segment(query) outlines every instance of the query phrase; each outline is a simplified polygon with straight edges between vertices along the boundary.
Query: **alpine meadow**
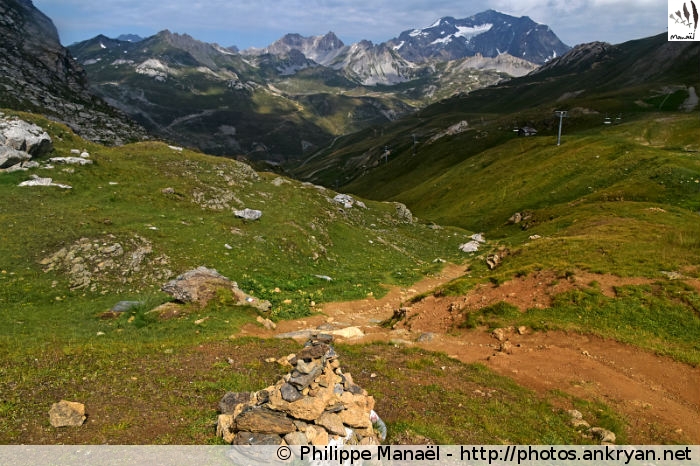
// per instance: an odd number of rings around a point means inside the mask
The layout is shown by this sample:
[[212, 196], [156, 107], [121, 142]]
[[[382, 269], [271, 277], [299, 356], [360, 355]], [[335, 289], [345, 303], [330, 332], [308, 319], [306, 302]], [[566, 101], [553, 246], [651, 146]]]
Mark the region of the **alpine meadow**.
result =
[[463, 18], [444, 16], [428, 27], [406, 30], [383, 42], [344, 43], [334, 32], [308, 37], [290, 32], [266, 47], [238, 50], [165, 29], [149, 37], [102, 35], [64, 47], [52, 20], [27, 0], [0, 0], [0, 443], [7, 445], [340, 445], [344, 444], [427, 445], [698, 445], [700, 437], [700, 43], [669, 41], [666, 33], [619, 43], [564, 44], [549, 26], [489, 9]]

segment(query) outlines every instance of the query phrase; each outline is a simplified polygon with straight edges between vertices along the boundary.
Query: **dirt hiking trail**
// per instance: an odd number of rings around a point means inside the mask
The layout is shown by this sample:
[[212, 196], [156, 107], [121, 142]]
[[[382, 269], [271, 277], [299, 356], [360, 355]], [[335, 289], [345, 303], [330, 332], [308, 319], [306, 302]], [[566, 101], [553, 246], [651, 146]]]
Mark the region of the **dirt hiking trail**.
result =
[[448, 264], [442, 271], [407, 288], [394, 287], [381, 299], [368, 298], [356, 301], [324, 304], [317, 315], [302, 319], [280, 322], [274, 330], [250, 324], [241, 329], [243, 334], [269, 338], [286, 335], [294, 338], [296, 331], [300, 341], [306, 338], [302, 331], [313, 330], [334, 333], [337, 340], [345, 343], [359, 344], [377, 340], [442, 352], [465, 363], [479, 362], [546, 397], [554, 389], [582, 399], [602, 402], [624, 415], [629, 425], [628, 440], [630, 444], [659, 444], [660, 440], [700, 445], [700, 369], [612, 340], [586, 335], [556, 331], [534, 332], [529, 329], [504, 329], [499, 339], [484, 329], [454, 329], [459, 311], [475, 310], [501, 301], [507, 301], [523, 310], [534, 307], [547, 307], [554, 295], [596, 280], [604, 293], [613, 296], [613, 286], [651, 283], [648, 279], [619, 277], [578, 272], [573, 280], [557, 280], [553, 273], [540, 272], [495, 286], [488, 284], [479, 286], [463, 297], [437, 297], [430, 295], [407, 308], [407, 318], [392, 328], [383, 328], [379, 323], [390, 318], [414, 296], [428, 292], [464, 274], [464, 266]]

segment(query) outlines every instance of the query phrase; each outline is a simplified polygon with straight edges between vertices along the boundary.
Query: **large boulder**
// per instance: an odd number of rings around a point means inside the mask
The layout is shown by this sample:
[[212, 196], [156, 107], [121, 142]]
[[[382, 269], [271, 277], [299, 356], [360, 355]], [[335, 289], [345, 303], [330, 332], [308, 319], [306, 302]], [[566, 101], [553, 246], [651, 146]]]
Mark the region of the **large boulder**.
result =
[[34, 157], [40, 157], [50, 152], [53, 148], [51, 139], [47, 133], [40, 127], [34, 124], [18, 119], [2, 119], [0, 122], [0, 145], [9, 147], [18, 151], [25, 152]]
[[406, 205], [398, 202], [394, 203], [397, 215], [400, 221], [407, 223], [414, 223], [414, 218], [411, 211], [407, 207]]
[[185, 303], [196, 303], [203, 307], [214, 298], [219, 290], [230, 290], [239, 304], [252, 306], [262, 311], [268, 311], [272, 305], [267, 301], [258, 299], [246, 293], [239, 289], [237, 283], [222, 275], [215, 270], [206, 267], [200, 266], [181, 275], [162, 286], [162, 291], [168, 293], [176, 300]]

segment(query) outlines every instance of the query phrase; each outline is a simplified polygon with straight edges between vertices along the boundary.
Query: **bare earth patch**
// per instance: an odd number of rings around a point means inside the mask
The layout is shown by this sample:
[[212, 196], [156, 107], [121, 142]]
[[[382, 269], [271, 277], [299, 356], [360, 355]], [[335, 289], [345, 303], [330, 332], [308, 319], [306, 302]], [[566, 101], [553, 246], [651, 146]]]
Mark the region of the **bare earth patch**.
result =
[[[553, 295], [596, 282], [605, 295], [614, 296], [613, 287], [651, 283], [648, 279], [619, 277], [578, 272], [573, 279], [558, 279], [552, 272], [540, 272], [498, 285], [482, 285], [461, 297], [428, 297], [411, 306], [404, 326], [400, 324], [391, 329], [381, 327], [378, 323], [391, 317], [396, 309], [412, 297], [426, 292], [463, 274], [465, 268], [449, 264], [439, 275], [425, 279], [410, 288], [392, 288], [384, 298], [325, 304], [320, 314], [300, 320], [280, 322], [276, 330], [268, 330], [252, 325], [243, 328], [242, 334], [263, 337], [322, 326], [340, 328], [353, 326], [362, 330], [365, 336], [348, 339], [345, 343], [363, 343], [376, 340], [391, 341], [403, 345], [415, 345], [428, 350], [439, 351], [466, 363], [479, 362], [544, 396], [555, 390], [583, 399], [603, 402], [624, 415], [630, 426], [628, 437], [629, 443], [646, 444], [673, 442], [695, 444], [700, 443], [700, 369], [616, 341], [585, 335], [555, 331], [545, 332], [509, 332], [510, 351], [498, 352], [500, 342], [483, 329], [455, 330], [458, 310], [475, 310], [504, 300], [522, 309], [550, 306]], [[414, 341], [424, 334], [433, 334], [420, 343]]]

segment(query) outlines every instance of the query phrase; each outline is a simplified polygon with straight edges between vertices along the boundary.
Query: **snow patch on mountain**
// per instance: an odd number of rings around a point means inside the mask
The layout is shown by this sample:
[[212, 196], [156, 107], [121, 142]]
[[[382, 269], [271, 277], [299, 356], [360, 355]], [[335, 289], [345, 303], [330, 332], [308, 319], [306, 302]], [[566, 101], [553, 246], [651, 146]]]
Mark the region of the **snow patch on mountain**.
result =
[[[445, 44], [449, 43], [456, 38], [461, 37], [470, 40], [471, 38], [489, 31], [493, 26], [493, 24], [485, 24], [472, 27], [462, 26], [456, 26], [457, 32], [444, 37], [439, 38], [430, 43], [430, 45]], [[445, 32], [441, 30], [441, 35], [445, 35]]]

